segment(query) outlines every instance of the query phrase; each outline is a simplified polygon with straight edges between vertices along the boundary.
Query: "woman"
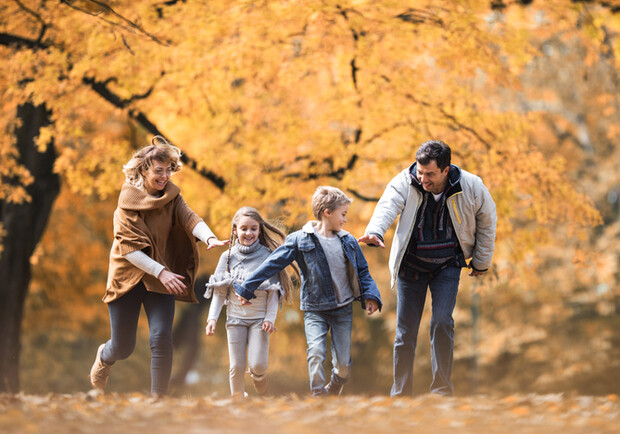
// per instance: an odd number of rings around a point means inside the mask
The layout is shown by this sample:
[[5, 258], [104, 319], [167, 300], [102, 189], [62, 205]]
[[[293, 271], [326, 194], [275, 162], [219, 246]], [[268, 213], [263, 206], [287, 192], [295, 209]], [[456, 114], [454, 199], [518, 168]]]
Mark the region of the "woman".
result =
[[118, 206], [114, 214], [114, 239], [111, 251], [106, 293], [103, 299], [108, 305], [111, 328], [111, 339], [99, 347], [90, 375], [91, 385], [102, 392], [107, 383], [111, 367], [116, 361], [128, 358], [135, 348], [138, 319], [143, 304], [147, 315], [149, 326], [151, 354], [151, 394], [158, 396], [167, 393], [172, 364], [172, 327], [176, 300], [192, 302], [197, 302], [193, 289], [194, 278], [198, 265], [198, 251], [195, 239], [203, 241], [208, 249], [225, 245], [228, 241], [219, 241], [202, 219], [192, 211], [182, 197], [179, 188], [170, 181], [171, 174], [181, 171], [180, 150], [170, 144], [162, 136], [154, 136], [152, 144], [139, 150], [123, 168], [126, 179], [119, 196]]

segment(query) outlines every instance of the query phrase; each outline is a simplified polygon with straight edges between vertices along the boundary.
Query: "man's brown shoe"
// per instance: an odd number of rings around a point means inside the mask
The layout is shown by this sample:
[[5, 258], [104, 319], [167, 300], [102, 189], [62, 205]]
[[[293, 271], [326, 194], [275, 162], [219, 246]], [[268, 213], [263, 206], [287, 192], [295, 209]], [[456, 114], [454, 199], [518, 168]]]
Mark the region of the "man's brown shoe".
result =
[[103, 391], [106, 387], [112, 365], [107, 364], [103, 362], [101, 358], [101, 354], [104, 348], [105, 344], [101, 344], [98, 348], [95, 361], [91, 369], [90, 374], [90, 381], [93, 387], [98, 390]]

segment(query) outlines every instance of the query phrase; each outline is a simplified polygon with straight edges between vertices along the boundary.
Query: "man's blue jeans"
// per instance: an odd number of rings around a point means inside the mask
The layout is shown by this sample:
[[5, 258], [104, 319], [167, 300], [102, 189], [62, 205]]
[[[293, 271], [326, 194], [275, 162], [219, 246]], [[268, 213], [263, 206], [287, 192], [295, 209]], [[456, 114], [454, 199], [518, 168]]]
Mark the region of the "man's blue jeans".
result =
[[352, 303], [349, 304], [339, 308], [327, 311], [306, 311], [304, 315], [304, 323], [307, 342], [307, 356], [311, 393], [316, 396], [326, 393], [324, 388], [325, 382], [324, 362], [326, 357], [326, 340], [327, 334], [331, 328], [332, 380], [338, 384], [344, 384], [348, 378], [351, 364]]
[[430, 325], [431, 360], [433, 381], [430, 389], [431, 393], [449, 396], [453, 395], [453, 386], [451, 380], [451, 374], [453, 362], [454, 337], [454, 322], [452, 316], [456, 301], [461, 269], [456, 267], [448, 267], [441, 271], [430, 280], [428, 274], [420, 274], [419, 280], [398, 278], [397, 324], [394, 345], [394, 381], [391, 391], [391, 396], [411, 396], [413, 392], [413, 367], [419, 327], [423, 312], [428, 287], [430, 288], [432, 303], [432, 315]]

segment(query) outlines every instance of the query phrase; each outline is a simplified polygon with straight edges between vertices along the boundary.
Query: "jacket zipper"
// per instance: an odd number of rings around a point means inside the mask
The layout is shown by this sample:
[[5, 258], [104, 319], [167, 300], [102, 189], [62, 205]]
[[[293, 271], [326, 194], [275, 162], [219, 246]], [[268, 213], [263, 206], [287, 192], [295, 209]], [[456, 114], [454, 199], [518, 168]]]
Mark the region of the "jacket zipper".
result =
[[394, 276], [398, 276], [398, 272], [400, 268], [402, 261], [402, 260], [407, 249], [408, 245], [410, 241], [412, 232], [413, 232], [416, 221], [417, 212], [422, 201], [422, 196], [419, 197], [415, 211], [413, 219], [408, 235], [406, 242], [405, 244], [404, 242], [403, 248], [399, 254], [399, 259], [396, 265], [397, 265]]
[[[458, 211], [456, 205], [456, 199], [451, 201], [454, 211], [456, 218], [459, 224], [462, 224], [462, 222]], [[448, 199], [450, 199], [455, 196], [462, 193], [462, 191], [460, 192], [458, 192], [449, 197]]]

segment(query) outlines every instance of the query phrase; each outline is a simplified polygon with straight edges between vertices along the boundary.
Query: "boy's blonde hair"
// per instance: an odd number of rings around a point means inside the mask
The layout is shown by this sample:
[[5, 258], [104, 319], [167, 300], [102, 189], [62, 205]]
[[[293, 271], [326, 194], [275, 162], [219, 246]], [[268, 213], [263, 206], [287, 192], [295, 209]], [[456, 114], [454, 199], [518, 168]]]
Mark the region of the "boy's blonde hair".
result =
[[318, 220], [322, 220], [323, 216], [325, 210], [333, 211], [343, 205], [350, 205], [352, 201], [345, 193], [336, 187], [328, 186], [319, 186], [316, 190], [312, 198], [312, 210], [314, 217]]

